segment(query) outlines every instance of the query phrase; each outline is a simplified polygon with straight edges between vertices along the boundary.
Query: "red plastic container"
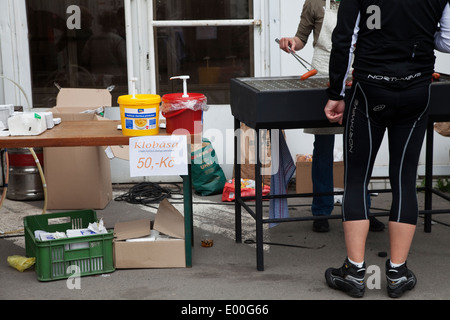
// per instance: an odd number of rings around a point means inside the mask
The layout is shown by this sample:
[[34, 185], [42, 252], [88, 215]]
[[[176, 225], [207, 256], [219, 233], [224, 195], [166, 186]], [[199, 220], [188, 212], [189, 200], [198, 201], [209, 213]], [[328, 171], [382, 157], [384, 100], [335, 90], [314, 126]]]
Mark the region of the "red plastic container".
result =
[[[178, 94], [167, 94], [162, 97], [162, 102], [167, 106], [174, 106], [175, 110], [168, 112], [161, 112], [166, 119], [166, 133], [171, 134], [178, 129], [184, 129], [193, 134], [197, 134], [202, 132], [202, 118], [203, 114], [202, 105], [206, 102], [206, 98], [203, 94], [189, 93], [187, 97], [183, 97], [183, 94], [176, 93]], [[181, 108], [188, 105], [190, 108]]]
[[171, 135], [175, 130], [180, 129], [185, 129], [189, 131], [189, 133], [193, 134], [200, 133], [202, 129], [202, 111], [195, 111], [188, 109], [179, 110], [167, 113], [162, 113], [166, 119], [166, 132]]

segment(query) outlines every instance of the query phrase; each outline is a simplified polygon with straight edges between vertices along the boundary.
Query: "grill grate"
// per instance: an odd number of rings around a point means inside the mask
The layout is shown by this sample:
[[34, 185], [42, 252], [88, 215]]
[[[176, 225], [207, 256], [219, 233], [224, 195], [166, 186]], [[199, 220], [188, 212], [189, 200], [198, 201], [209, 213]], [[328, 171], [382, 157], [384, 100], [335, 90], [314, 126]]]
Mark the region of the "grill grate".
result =
[[326, 88], [328, 81], [328, 77], [318, 77], [310, 78], [306, 80], [302, 81], [299, 77], [293, 78], [256, 78], [240, 79], [248, 85], [261, 92], [266, 91], [286, 91], [306, 89], [321, 88]]
[[[244, 82], [244, 83], [261, 92], [276, 91], [291, 91], [307, 89], [323, 89], [328, 87], [328, 77], [322, 77], [318, 76], [309, 78], [303, 81], [298, 77], [287, 77], [255, 78], [244, 78], [238, 79]], [[437, 82], [446, 82], [450, 81], [450, 75], [441, 74], [440, 80]]]

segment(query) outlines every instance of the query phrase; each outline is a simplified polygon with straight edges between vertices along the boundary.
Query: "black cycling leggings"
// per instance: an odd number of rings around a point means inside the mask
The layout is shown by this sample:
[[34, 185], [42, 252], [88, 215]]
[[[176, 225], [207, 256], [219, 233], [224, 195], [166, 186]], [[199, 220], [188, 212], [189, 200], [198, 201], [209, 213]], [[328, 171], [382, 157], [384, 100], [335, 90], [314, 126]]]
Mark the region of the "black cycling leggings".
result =
[[344, 137], [345, 177], [345, 188], [342, 207], [343, 221], [360, 220], [369, 219], [369, 206], [366, 199], [367, 190], [376, 156], [383, 139], [386, 129], [388, 133], [389, 153], [389, 175], [392, 191], [392, 202], [389, 220], [416, 225], [418, 217], [418, 208], [416, 184], [418, 162], [426, 130], [428, 118], [428, 106], [431, 86], [427, 85], [405, 90], [392, 90], [363, 84], [356, 82], [353, 88], [351, 99], [346, 111], [347, 120]]

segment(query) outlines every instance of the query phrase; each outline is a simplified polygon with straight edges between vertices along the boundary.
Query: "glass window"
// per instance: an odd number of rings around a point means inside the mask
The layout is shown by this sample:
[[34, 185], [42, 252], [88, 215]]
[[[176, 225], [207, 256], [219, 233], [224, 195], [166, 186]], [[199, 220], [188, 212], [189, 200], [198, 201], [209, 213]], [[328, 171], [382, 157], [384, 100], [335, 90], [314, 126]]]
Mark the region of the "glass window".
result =
[[[194, 26], [192, 27], [156, 27], [156, 50], [158, 85], [157, 90], [160, 95], [182, 91], [182, 83], [178, 81], [170, 81], [170, 77], [180, 75], [189, 75], [188, 91], [202, 93], [208, 97], [208, 104], [226, 104], [230, 103], [229, 92], [230, 78], [252, 76], [253, 72], [252, 47], [253, 26]], [[236, 19], [252, 19], [251, 1], [233, 0], [157, 0], [155, 4], [155, 20], [213, 20]]]
[[33, 101], [34, 107], [49, 108], [54, 107], [58, 89], [55, 84], [61, 87], [82, 88], [106, 88], [114, 84], [113, 101], [117, 101], [118, 96], [128, 93], [125, 32], [124, 0], [108, 0], [102, 1], [80, 0], [61, 1], [47, 0], [26, 0], [29, 37]]

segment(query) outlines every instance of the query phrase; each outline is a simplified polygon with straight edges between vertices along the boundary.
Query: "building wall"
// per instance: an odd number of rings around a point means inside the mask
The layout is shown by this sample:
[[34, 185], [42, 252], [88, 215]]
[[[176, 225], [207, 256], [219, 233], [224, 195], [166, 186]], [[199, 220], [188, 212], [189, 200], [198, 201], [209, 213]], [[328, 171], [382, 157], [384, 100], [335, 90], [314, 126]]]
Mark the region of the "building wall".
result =
[[[262, 28], [255, 32], [255, 76], [283, 76], [300, 75], [305, 71], [295, 59], [280, 50], [274, 39], [294, 35], [298, 24], [304, 0], [255, 0], [255, 18], [262, 20]], [[31, 98], [30, 68], [27, 56], [28, 49], [25, 5], [25, 0], [1, 0], [0, 8], [0, 74], [4, 74], [22, 85]], [[229, 105], [211, 106], [204, 116], [205, 137], [212, 140], [218, 156], [227, 178], [232, 178], [233, 166], [229, 159], [229, 155], [233, 153], [232, 141], [225, 140], [225, 143], [214, 142], [214, 135], [227, 136], [227, 131], [233, 130], [233, 120]], [[132, 36], [130, 40], [133, 48], [133, 58], [130, 69], [133, 75], [145, 79], [140, 82], [142, 92], [147, 92], [150, 85], [146, 86], [145, 82], [155, 82], [146, 78], [147, 72], [142, 64], [146, 62], [144, 58], [148, 45], [145, 25], [141, 25], [137, 30], [135, 25], [131, 27]], [[450, 140], [435, 133], [434, 175], [450, 175], [450, 161], [449, 156]], [[287, 141], [293, 157], [297, 154], [312, 153], [312, 147], [314, 139], [312, 135], [304, 134], [302, 129], [286, 131]], [[23, 95], [13, 84], [4, 82], [0, 81], [0, 104], [7, 103], [13, 103], [17, 105], [27, 105]], [[128, 176], [128, 164], [122, 160], [112, 160], [112, 176], [113, 182], [136, 182]], [[389, 157], [386, 141], [381, 148], [375, 165], [374, 172], [374, 177], [386, 177], [388, 173], [388, 161]], [[436, 71], [444, 73], [450, 73], [450, 59], [448, 55], [442, 54], [437, 54]], [[311, 42], [299, 53], [303, 58], [311, 60], [313, 53]], [[335, 154], [342, 152], [342, 135], [336, 135]], [[136, 14], [139, 10], [135, 1], [131, 1], [131, 17], [137, 22]], [[110, 117], [120, 119], [118, 108], [113, 108], [107, 113]], [[425, 158], [423, 153], [420, 161], [419, 174], [423, 174]], [[141, 19], [140, 23], [145, 24], [146, 19]]]

